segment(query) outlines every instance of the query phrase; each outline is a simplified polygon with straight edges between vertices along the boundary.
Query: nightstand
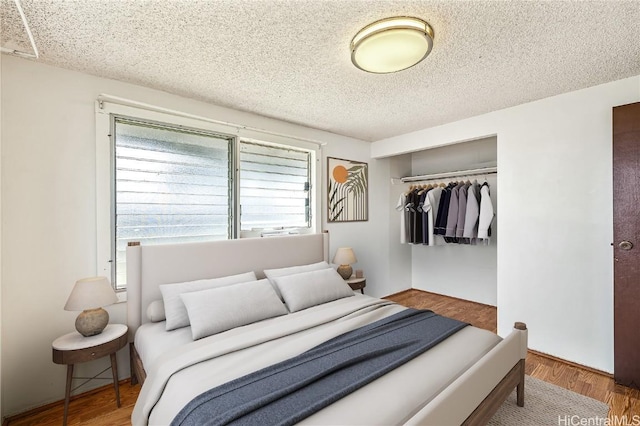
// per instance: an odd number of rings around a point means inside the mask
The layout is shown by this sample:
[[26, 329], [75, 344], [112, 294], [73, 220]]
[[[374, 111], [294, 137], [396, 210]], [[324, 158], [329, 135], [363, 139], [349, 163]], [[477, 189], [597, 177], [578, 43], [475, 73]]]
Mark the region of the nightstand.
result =
[[[52, 343], [53, 358], [53, 362], [57, 364], [67, 364], [67, 374], [63, 425], [67, 424], [68, 409], [73, 377], [74, 364], [91, 361], [109, 355], [111, 362], [111, 366], [118, 409], [121, 405], [120, 403], [116, 356], [116, 352], [127, 344], [128, 340], [127, 331], [128, 329], [126, 325], [118, 324], [108, 324], [102, 333], [94, 336], [86, 337], [77, 332], [69, 333], [58, 338]], [[97, 376], [93, 376], [90, 380], [97, 378]]]
[[364, 293], [363, 289], [366, 287], [366, 278], [362, 277], [358, 278], [352, 276], [352, 277], [345, 281], [348, 283], [352, 290], [357, 291], [355, 290], [360, 290], [363, 295]]

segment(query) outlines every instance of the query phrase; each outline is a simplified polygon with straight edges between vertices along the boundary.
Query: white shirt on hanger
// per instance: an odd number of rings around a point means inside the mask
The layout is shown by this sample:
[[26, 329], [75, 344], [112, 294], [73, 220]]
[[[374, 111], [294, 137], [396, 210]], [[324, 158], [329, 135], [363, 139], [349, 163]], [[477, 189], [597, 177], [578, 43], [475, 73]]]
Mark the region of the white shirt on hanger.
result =
[[483, 184], [480, 190], [481, 197], [480, 204], [480, 209], [478, 225], [478, 238], [485, 239], [489, 239], [488, 231], [492, 221], [494, 217], [494, 211], [492, 203], [490, 196], [489, 186]]
[[427, 194], [423, 207], [423, 211], [427, 213], [428, 217], [428, 246], [434, 246], [435, 244], [434, 226], [439, 204], [441, 196], [443, 190], [441, 187], [437, 187], [430, 190]]

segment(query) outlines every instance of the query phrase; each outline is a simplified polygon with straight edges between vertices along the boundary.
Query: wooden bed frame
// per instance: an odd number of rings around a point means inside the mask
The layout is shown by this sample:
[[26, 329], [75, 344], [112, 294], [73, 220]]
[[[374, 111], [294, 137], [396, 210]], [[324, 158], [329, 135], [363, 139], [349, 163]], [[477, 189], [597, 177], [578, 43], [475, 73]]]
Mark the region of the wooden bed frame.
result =
[[[138, 243], [128, 243], [127, 256], [128, 325], [131, 343], [138, 327], [146, 321], [146, 308], [151, 301], [161, 299], [160, 284], [179, 282], [218, 277], [246, 272], [252, 267], [259, 279], [265, 277], [262, 270], [311, 263], [329, 259], [329, 233], [307, 235], [229, 240], [215, 242], [168, 245], [142, 246]], [[410, 419], [406, 424], [450, 424], [485, 425], [512, 391], [517, 388], [517, 405], [524, 406], [524, 391], [525, 359], [527, 351], [527, 331], [525, 323], [516, 323], [512, 332], [476, 363], [461, 375]], [[130, 346], [132, 383], [144, 383], [147, 374], [133, 342]]]

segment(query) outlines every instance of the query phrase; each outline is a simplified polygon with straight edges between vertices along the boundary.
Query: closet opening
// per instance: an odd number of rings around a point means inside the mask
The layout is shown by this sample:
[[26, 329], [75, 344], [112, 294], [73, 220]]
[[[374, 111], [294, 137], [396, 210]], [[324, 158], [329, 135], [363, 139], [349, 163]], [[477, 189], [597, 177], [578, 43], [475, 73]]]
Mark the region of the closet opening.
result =
[[[497, 135], [471, 141], [411, 153], [411, 182], [401, 182], [403, 195], [407, 195], [407, 204], [397, 219], [405, 221], [400, 231], [406, 233], [404, 241], [410, 246], [412, 288], [493, 306], [497, 306], [497, 250], [498, 238]], [[466, 218], [472, 223], [475, 217], [475, 232], [465, 222]], [[427, 205], [420, 207], [421, 200], [427, 200]]]

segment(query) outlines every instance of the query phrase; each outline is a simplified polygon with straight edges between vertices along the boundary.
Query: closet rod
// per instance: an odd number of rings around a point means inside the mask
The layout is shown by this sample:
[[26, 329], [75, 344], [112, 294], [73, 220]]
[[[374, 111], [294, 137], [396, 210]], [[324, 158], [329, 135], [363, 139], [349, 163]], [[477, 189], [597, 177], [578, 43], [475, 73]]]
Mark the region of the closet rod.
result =
[[421, 175], [404, 177], [400, 179], [403, 183], [410, 182], [447, 178], [478, 175], [489, 174], [497, 173], [497, 167], [486, 167], [488, 168], [483, 168], [441, 173], [425, 175]]

